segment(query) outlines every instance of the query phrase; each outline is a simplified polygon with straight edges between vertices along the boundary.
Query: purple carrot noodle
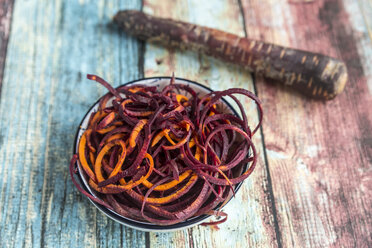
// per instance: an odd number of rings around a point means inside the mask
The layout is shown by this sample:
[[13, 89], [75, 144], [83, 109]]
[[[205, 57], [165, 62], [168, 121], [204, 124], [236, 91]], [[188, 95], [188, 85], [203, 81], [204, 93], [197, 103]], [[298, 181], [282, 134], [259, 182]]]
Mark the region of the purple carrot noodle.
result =
[[92, 75], [88, 74], [87, 77], [88, 79], [96, 81], [102, 85], [110, 91], [112, 95], [113, 94], [116, 97], [121, 100], [122, 99], [119, 93], [108, 83], [103, 79], [95, 75]]
[[102, 161], [104, 172], [105, 170], [106, 174], [111, 174], [113, 170], [112, 166], [111, 168], [108, 162], [106, 161], [108, 160], [104, 160]]
[[162, 147], [166, 142], [167, 141], [163, 139], [160, 144], [161, 145], [158, 145], [152, 154], [153, 154], [153, 157], [155, 157], [160, 153], [158, 152], [162, 151]]
[[119, 133], [128, 133], [132, 131], [127, 127], [118, 127], [113, 130], [107, 133], [101, 140], [99, 144], [99, 148], [98, 151], [102, 148], [107, 140], [113, 135]]
[[212, 211], [207, 212], [207, 214], [208, 214], [220, 217], [221, 216], [225, 217], [224, 218], [218, 221], [207, 222], [200, 224], [204, 226], [211, 225], [218, 225], [224, 223], [227, 219], [228, 214], [227, 216], [227, 214], [223, 212], [215, 211], [212, 210]]
[[93, 201], [99, 204], [104, 206], [109, 209], [113, 210], [112, 206], [111, 206], [104, 201], [100, 199], [93, 196], [87, 192], [82, 188], [80, 186], [76, 181], [74, 177], [74, 173], [76, 173], [76, 171], [74, 171], [74, 167], [78, 158], [77, 154], [76, 156], [75, 154], [71, 160], [69, 168], [70, 174], [72, 181], [75, 186], [81, 193], [89, 198]]
[[146, 204], [148, 198], [151, 193], [156, 187], [162, 184], [170, 179], [169, 177], [165, 177], [154, 184], [153, 185], [146, 193], [144, 196], [144, 197], [141, 208], [141, 214], [143, 217], [144, 213], [144, 208]]
[[166, 150], [165, 153], [166, 157], [166, 161], [171, 165], [170, 167], [172, 171], [173, 179], [178, 181], [179, 179], [179, 171], [177, 163], [173, 160], [171, 159], [170, 152]]

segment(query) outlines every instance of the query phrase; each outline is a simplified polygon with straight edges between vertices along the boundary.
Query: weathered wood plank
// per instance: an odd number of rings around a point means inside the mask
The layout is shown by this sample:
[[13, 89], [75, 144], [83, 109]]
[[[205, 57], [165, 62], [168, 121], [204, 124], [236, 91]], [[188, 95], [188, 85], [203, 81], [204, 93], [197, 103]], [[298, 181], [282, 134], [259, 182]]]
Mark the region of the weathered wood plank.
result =
[[135, 39], [129, 38], [108, 26], [113, 15], [121, 8], [141, 9], [141, 1], [132, 1], [112, 2], [87, 0], [73, 1], [52, 0], [26, 1], [19, 0], [15, 2], [12, 28], [8, 49], [0, 108], [0, 247], [145, 247], [145, 234], [122, 226], [103, 215], [84, 197], [76, 190], [70, 180], [67, 167], [71, 156], [75, 132], [82, 117], [95, 100], [107, 91], [103, 88], [85, 79], [85, 73], [98, 73], [116, 85], [140, 77], [138, 43]]
[[1, 87], [2, 83], [4, 66], [6, 55], [8, 40], [11, 23], [11, 19], [13, 7], [13, 0], [5, 0], [0, 2], [0, 97], [1, 95]]
[[358, 51], [362, 64], [364, 75], [370, 95], [372, 95], [372, 0], [360, 0], [356, 2], [348, 0], [350, 1], [344, 1], [345, 6], [345, 10], [350, 18], [349, 19], [352, 26]]
[[[260, 152], [259, 164], [252, 176], [245, 182], [235, 198], [228, 205], [225, 210], [229, 215], [228, 221], [220, 226], [221, 230], [217, 231], [209, 227], [198, 226], [187, 230], [171, 233], [150, 233], [150, 247], [277, 247], [272, 208], [270, 200], [269, 186], [263, 157], [260, 133], [256, 135], [255, 141]], [[146, 47], [144, 72], [146, 76], [171, 75], [174, 71], [176, 76], [195, 80], [216, 90], [226, 89], [232, 87], [240, 87], [254, 90], [251, 75], [236, 67], [189, 51], [184, 52], [168, 50], [148, 43]], [[147, 13], [163, 17], [169, 17], [217, 28], [244, 36], [244, 31], [238, 1], [206, 1], [202, 3], [196, 0], [188, 1], [165, 1], [145, 0], [143, 10]], [[250, 115], [253, 116], [252, 122], [256, 121], [257, 113], [255, 107], [246, 102], [245, 103]]]
[[359, 9], [362, 2], [366, 5], [366, 1], [352, 1], [314, 1], [292, 4], [284, 0], [278, 1], [242, 0], [248, 36], [295, 47], [323, 53], [343, 59], [347, 65], [350, 78], [344, 93], [331, 102], [324, 103], [306, 99], [283, 87], [258, 80], [257, 85], [258, 93], [263, 101], [266, 114], [263, 129], [269, 167], [271, 176], [283, 247], [367, 247], [371, 245], [372, 219], [371, 211], [372, 201], [371, 195], [372, 135], [372, 100], [370, 88], [371, 56], [371, 40], [363, 16], [359, 13], [369, 13], [370, 9], [366, 10]]

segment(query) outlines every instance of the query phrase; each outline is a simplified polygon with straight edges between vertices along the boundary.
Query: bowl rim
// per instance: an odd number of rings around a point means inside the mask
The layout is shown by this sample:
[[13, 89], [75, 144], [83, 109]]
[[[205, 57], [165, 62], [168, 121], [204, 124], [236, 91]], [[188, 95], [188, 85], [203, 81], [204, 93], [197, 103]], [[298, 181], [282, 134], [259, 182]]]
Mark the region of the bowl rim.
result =
[[[104, 214], [113, 220], [123, 225], [139, 230], [143, 231], [158, 232], [167, 232], [181, 230], [186, 228], [190, 228], [199, 224], [207, 220], [211, 216], [206, 214], [190, 218], [182, 222], [170, 225], [159, 225], [148, 223], [149, 224], [134, 221], [115, 212], [116, 211], [111, 211], [102, 205], [101, 205], [86, 197], [94, 206]], [[86, 119], [88, 115], [92, 110], [99, 102], [103, 96], [99, 97], [97, 101], [91, 105], [83, 117], [79, 124], [75, 135], [73, 149], [73, 154], [76, 154], [78, 141], [80, 140], [79, 133], [81, 131], [81, 127], [83, 123]], [[115, 88], [133, 84], [141, 81], [156, 80], [160, 81], [161, 80], [171, 79], [173, 77], [167, 76], [157, 76], [155, 77], [146, 77], [133, 80], [120, 85]], [[188, 84], [193, 84], [198, 86], [210, 92], [216, 92], [208, 87], [204, 85], [194, 81], [185, 78], [175, 77], [176, 81], [177, 80], [183, 81]], [[80, 186], [88, 193], [90, 193], [90, 188], [88, 188], [82, 177], [80, 168], [76, 175], [78, 179]], [[221, 101], [232, 111], [234, 115], [239, 116], [239, 115], [235, 108], [222, 96]], [[232, 197], [226, 202], [222, 202], [215, 207], [217, 208], [221, 207], [222, 209], [230, 202], [233, 197]], [[235, 189], [235, 194], [237, 193], [241, 186], [244, 181], [237, 183]], [[248, 163], [243, 166], [246, 170]], [[78, 161], [75, 163], [78, 164]]]

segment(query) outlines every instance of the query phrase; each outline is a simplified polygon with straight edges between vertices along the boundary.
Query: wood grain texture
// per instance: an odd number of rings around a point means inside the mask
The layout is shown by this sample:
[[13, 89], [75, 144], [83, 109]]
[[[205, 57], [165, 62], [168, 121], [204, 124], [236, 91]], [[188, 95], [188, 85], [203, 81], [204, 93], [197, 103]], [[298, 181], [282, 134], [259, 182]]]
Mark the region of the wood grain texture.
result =
[[2, 0], [4, 1], [0, 1], [0, 97], [1, 95], [1, 87], [2, 83], [4, 66], [6, 55], [8, 40], [10, 30], [13, 5], [14, 0]]
[[15, 3], [0, 105], [0, 247], [145, 247], [145, 233], [126, 228], [111, 220], [102, 214], [84, 197], [74, 187], [68, 174], [68, 166], [72, 151], [74, 136], [80, 120], [89, 108], [107, 90], [85, 78], [86, 73], [95, 73], [103, 76], [115, 85], [140, 77], [138, 42], [119, 33], [117, 29], [109, 26], [112, 15], [122, 8], [140, 9], [141, 1], [124, 1], [120, 3], [103, 1], [83, 0], [78, 1], [18, 0]]
[[350, 79], [344, 93], [331, 102], [321, 103], [304, 100], [293, 92], [260, 79], [257, 83], [258, 94], [264, 103], [266, 116], [263, 127], [268, 163], [271, 176], [283, 247], [369, 247], [372, 243], [372, 217], [371, 213], [372, 203], [372, 123], [371, 70], [370, 55], [372, 50], [370, 35], [370, 29], [360, 13], [370, 13], [371, 9], [370, 1], [333, 0], [329, 1], [313, 1], [305, 3], [291, 3], [285, 0], [275, 1], [242, 0], [247, 33], [249, 37], [322, 53], [342, 59], [347, 65]]
[[[107, 90], [85, 79], [85, 73], [97, 73], [117, 85], [142, 76], [143, 69], [146, 76], [169, 75], [173, 72], [178, 76], [195, 80], [217, 90], [240, 86], [254, 91], [252, 77], [240, 69], [192, 52], [180, 52], [146, 44], [146, 55], [141, 54], [142, 45], [109, 25], [111, 16], [121, 9], [141, 9], [141, 1], [64, 0], [17, 0], [14, 7], [0, 102], [0, 247], [369, 247], [372, 243], [372, 187], [372, 71], [371, 0], [319, 0], [309, 1], [273, 0], [173, 1], [144, 0], [144, 12], [160, 16], [177, 18], [242, 35], [246, 32], [248, 37], [313, 51], [340, 58], [347, 64], [350, 80], [346, 89], [336, 100], [326, 103], [312, 102], [285, 88], [259, 79], [256, 85], [258, 93], [264, 104], [265, 114], [262, 136], [258, 133], [255, 139], [260, 155], [259, 165], [240, 190], [235, 198], [225, 209], [229, 216], [228, 222], [220, 225], [220, 231], [201, 226], [173, 233], [145, 233], [126, 228], [112, 221], [100, 213], [75, 188], [70, 181], [67, 168], [71, 153], [75, 131], [84, 113]], [[3, 20], [10, 20], [10, 1], [1, 1]], [[10, 22], [0, 22], [0, 36], [5, 38]], [[247, 101], [246, 106], [255, 121], [257, 112]], [[0, 45], [1, 60], [5, 62], [2, 48], [4, 43]], [[239, 6], [244, 10], [244, 21]]]
[[365, 78], [370, 95], [372, 95], [372, 0], [358, 0], [357, 2], [353, 1], [345, 1], [345, 10], [350, 18], [349, 19], [352, 26], [355, 38], [356, 44], [361, 61], [363, 70], [363, 75]]
[[[150, 233], [150, 247], [253, 247], [277, 247], [277, 237], [275, 231], [275, 225], [268, 180], [263, 156], [262, 137], [258, 133], [254, 140], [260, 153], [258, 166], [250, 177], [244, 182], [242, 187], [233, 200], [224, 209], [229, 215], [227, 222], [220, 225], [218, 231], [210, 227], [199, 226], [189, 229], [172, 233]], [[176, 76], [195, 80], [216, 90], [220, 90], [235, 87], [240, 87], [253, 90], [253, 83], [250, 74], [236, 67], [211, 58], [188, 51], [175, 51], [147, 43], [144, 64], [145, 76], [171, 75], [174, 71]], [[196, 0], [186, 1], [165, 1], [145, 0], [143, 9], [146, 13], [169, 18], [174, 18], [228, 31], [240, 35], [244, 35], [243, 21], [237, 1], [206, 1], [202, 2]], [[257, 114], [255, 106], [245, 100], [245, 105], [248, 111], [252, 123], [256, 122]]]

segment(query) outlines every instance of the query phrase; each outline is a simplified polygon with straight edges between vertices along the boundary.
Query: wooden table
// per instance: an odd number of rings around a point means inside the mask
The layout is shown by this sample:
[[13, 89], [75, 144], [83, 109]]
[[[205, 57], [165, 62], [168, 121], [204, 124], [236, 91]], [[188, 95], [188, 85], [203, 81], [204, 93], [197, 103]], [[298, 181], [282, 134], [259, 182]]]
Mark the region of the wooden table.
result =
[[[110, 1], [96, 0], [0, 0], [0, 84], [1, 88], [0, 111], [0, 247], [251, 247], [372, 247], [372, 12], [372, 0], [229, 0], [187, 1], [157, 0]], [[242, 87], [255, 91], [262, 100], [265, 113], [262, 129], [255, 139], [260, 154], [259, 165], [231, 203], [225, 209], [230, 219], [218, 229], [200, 226], [172, 233], [146, 233], [121, 226], [100, 213], [73, 187], [68, 172], [68, 164], [71, 156], [75, 131], [83, 115], [98, 97], [106, 93], [104, 88], [87, 80], [86, 73], [95, 73], [118, 85], [137, 78], [159, 75], [170, 75], [174, 72], [180, 77], [192, 79], [216, 89]], [[139, 9], [158, 16], [175, 18], [225, 30], [240, 35], [322, 53], [340, 58], [347, 64], [350, 79], [344, 92], [334, 100], [325, 102], [308, 99], [280, 85], [257, 78], [254, 83], [250, 74], [239, 68], [195, 53], [175, 51], [140, 42], [126, 35], [110, 24], [112, 16], [120, 9]], [[247, 106], [253, 122], [257, 116], [256, 109]]]

